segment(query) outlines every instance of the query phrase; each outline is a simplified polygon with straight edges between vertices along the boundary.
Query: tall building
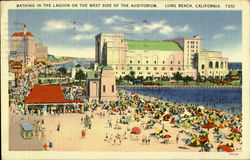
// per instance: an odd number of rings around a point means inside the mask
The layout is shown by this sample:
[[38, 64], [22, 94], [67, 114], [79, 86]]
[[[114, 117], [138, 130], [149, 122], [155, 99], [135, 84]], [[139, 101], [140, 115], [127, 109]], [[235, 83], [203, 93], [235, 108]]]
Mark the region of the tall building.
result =
[[[113, 67], [114, 69], [116, 77], [123, 76], [130, 74], [131, 70], [135, 72], [135, 76], [142, 76], [145, 78], [151, 76], [155, 78], [159, 78], [165, 76], [172, 77], [173, 73], [180, 72], [184, 76], [190, 76], [196, 78], [199, 76], [204, 75], [205, 77], [212, 76], [214, 77], [219, 76], [219, 78], [223, 77], [228, 73], [227, 64], [228, 59], [222, 57], [221, 52], [209, 52], [201, 51], [201, 37], [197, 35], [191, 38], [178, 38], [169, 40], [159, 41], [126, 40], [124, 40], [123, 34], [109, 34], [101, 33], [96, 36], [96, 56], [95, 54], [96, 62], [100, 65], [108, 65]], [[202, 64], [207, 65], [211, 59], [214, 63], [223, 61], [226, 66], [217, 70], [220, 68], [205, 68], [203, 69], [199, 68]]]
[[25, 24], [24, 27], [24, 31], [22, 32], [18, 32], [14, 33], [11, 37], [11, 41], [10, 56], [9, 58], [13, 60], [19, 60], [23, 62], [23, 64], [29, 66], [34, 64], [34, 60], [37, 58], [42, 58], [47, 59], [48, 53], [48, 47], [44, 46], [41, 44], [36, 42], [35, 38], [31, 32], [27, 32], [27, 29]]

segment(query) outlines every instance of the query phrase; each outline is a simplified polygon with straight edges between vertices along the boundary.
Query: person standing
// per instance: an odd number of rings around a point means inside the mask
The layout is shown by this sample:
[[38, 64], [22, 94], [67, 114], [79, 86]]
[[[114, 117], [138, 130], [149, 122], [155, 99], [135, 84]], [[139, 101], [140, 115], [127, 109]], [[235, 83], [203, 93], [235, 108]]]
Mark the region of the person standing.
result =
[[89, 129], [91, 129], [91, 120], [89, 120], [88, 125], [89, 125]]
[[176, 142], [178, 145], [179, 137], [179, 133], [176, 137]]

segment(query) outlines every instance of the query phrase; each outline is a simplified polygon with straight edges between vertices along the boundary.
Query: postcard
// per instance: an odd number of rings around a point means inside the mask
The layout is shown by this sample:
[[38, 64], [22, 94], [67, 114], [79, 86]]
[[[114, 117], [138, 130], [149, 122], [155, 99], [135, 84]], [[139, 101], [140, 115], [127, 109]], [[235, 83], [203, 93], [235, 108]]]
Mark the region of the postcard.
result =
[[1, 97], [2, 151], [3, 159], [161, 159], [249, 159], [249, 90], [249, 1], [165, 1], [62, 1], [6, 1], [1, 3]]

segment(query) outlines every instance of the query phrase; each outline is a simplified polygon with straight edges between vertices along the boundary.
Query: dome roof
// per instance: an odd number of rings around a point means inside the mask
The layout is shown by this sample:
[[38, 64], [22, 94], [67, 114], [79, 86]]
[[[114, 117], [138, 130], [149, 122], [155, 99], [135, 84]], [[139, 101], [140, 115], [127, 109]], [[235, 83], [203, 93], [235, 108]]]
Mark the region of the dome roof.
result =
[[16, 32], [11, 36], [14, 37], [22, 37], [26, 36], [30, 37], [34, 37], [32, 33], [31, 32], [27, 32], [24, 36], [24, 33], [22, 32]]

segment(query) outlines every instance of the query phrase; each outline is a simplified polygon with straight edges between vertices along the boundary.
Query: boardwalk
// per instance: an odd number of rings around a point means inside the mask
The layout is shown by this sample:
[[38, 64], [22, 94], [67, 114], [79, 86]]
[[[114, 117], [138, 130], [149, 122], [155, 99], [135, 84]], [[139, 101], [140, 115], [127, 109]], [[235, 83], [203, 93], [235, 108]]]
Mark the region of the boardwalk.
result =
[[117, 85], [117, 88], [242, 88], [242, 86], [224, 86], [210, 85], [206, 86], [196, 85], [163, 85], [159, 86], [153, 85]]

